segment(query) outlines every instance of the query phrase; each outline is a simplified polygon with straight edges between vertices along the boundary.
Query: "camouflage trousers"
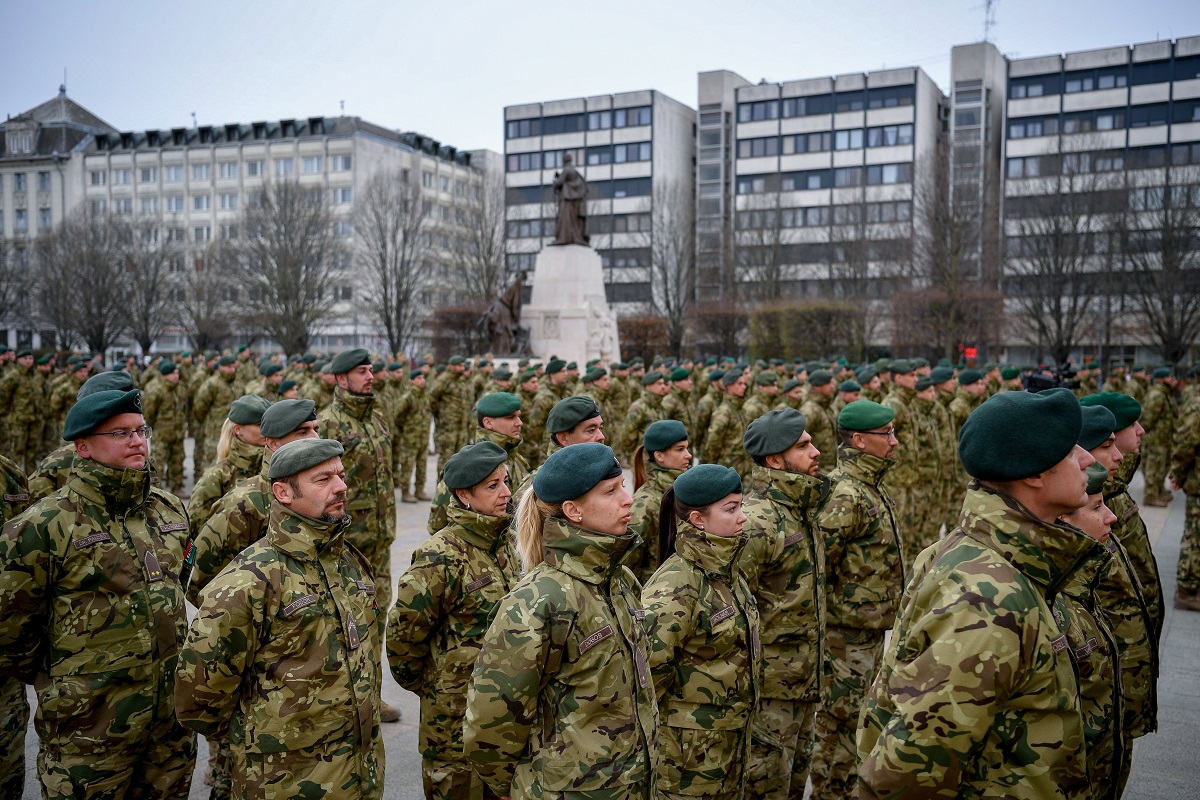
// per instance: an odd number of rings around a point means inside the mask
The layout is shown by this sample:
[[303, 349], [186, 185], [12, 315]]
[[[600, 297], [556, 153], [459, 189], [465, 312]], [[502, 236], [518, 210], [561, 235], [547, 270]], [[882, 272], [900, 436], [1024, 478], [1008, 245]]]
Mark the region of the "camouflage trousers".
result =
[[465, 434], [456, 426], [447, 426], [445, 430], [440, 424], [434, 434], [435, 446], [438, 454], [437, 479], [441, 479], [446, 461], [468, 443]]
[[397, 486], [403, 491], [407, 492], [411, 486], [414, 493], [424, 491], [426, 483], [428, 440], [427, 436], [418, 440], [405, 440], [398, 459], [395, 472]]
[[29, 716], [29, 709], [25, 684], [15, 678], [0, 679], [0, 800], [20, 800], [23, 794], [25, 778], [25, 739]]
[[40, 427], [35, 431], [33, 425], [18, 423], [10, 425], [10, 439], [8, 455], [13, 461], [27, 473], [36, 469], [36, 452], [40, 444]]
[[427, 800], [500, 800], [498, 796], [478, 777], [467, 762], [447, 760], [425, 756], [422, 760], [422, 773], [424, 793]]
[[1200, 595], [1200, 495], [1187, 494], [1186, 498], [1185, 519], [1177, 572], [1177, 590], [1184, 595]]
[[202, 425], [193, 423], [190, 427], [193, 432], [193, 473], [194, 479], [198, 479], [203, 472], [203, 468], [201, 459], [205, 448], [205, 436]]
[[184, 468], [184, 441], [176, 436], [156, 436], [152, 439], [154, 461], [158, 469], [162, 486], [169, 489], [172, 493], [178, 493], [183, 488]]
[[1148, 446], [1144, 440], [1141, 449], [1142, 458], [1141, 465], [1145, 482], [1145, 499], [1150, 500], [1170, 493], [1165, 486], [1166, 477], [1169, 471], [1170, 457], [1170, 448], [1166, 445], [1154, 445]]
[[164, 661], [102, 673], [44, 678], [39, 683], [35, 726], [41, 741], [37, 763], [43, 798], [50, 800], [103, 800], [187, 798], [196, 761], [196, 735], [180, 726], [174, 716], [175, 658]]
[[829, 800], [854, 797], [857, 783], [857, 756], [856, 735], [859, 713], [882, 658], [884, 631], [831, 626], [826, 631], [824, 652], [825, 672], [821, 706], [817, 709], [814, 725], [814, 748], [811, 772], [814, 800]]
[[208, 739], [209, 750], [208, 763], [208, 768], [205, 779], [211, 788], [209, 800], [229, 800], [232, 796], [232, 787], [231, 770], [232, 754], [228, 740]]
[[746, 796], [748, 800], [786, 800], [803, 796], [809, 773], [813, 751], [813, 722], [817, 703], [763, 697], [758, 704], [753, 726], [750, 763], [747, 770], [748, 786]]

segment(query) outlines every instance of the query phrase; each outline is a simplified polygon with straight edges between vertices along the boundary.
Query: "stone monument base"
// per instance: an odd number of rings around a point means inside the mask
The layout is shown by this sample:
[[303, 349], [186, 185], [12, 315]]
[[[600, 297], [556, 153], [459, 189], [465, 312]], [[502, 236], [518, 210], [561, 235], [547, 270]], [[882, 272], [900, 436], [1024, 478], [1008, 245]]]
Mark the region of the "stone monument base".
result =
[[619, 360], [619, 341], [616, 317], [607, 304], [600, 256], [592, 248], [579, 245], [546, 246], [537, 256], [530, 302], [521, 309], [521, 325], [529, 328], [531, 352], [542, 361], [553, 354], [567, 361], [576, 361], [582, 374], [586, 362], [597, 357], [607, 367], [610, 362]]

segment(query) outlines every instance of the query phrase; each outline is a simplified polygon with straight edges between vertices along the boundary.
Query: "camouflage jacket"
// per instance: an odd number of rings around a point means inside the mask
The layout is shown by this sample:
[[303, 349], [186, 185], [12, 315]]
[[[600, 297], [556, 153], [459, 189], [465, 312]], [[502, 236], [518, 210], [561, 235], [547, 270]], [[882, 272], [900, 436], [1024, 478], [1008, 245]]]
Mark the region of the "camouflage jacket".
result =
[[35, 503], [64, 487], [70, 476], [76, 453], [74, 441], [65, 443], [47, 455], [30, 475], [28, 485], [32, 503]]
[[1153, 651], [1157, 653], [1165, 612], [1165, 603], [1159, 570], [1146, 527], [1138, 506], [1129, 493], [1128, 485], [1138, 468], [1140, 457], [1134, 454], [1124, 455], [1116, 475], [1105, 484], [1103, 492], [1106, 504], [1118, 520], [1112, 525], [1111, 535], [1119, 540], [1128, 558], [1135, 582], [1145, 604]]
[[391, 421], [393, 437], [401, 442], [402, 448], [422, 451], [427, 448], [430, 426], [432, 419], [428, 396], [425, 388], [413, 385], [400, 395], [392, 409], [393, 415]]
[[982, 395], [977, 397], [962, 389], [958, 389], [949, 407], [951, 419], [956, 436], [961, 429], [967, 418], [987, 397]]
[[1175, 432], [1178, 410], [1171, 388], [1163, 383], [1154, 383], [1146, 394], [1142, 415], [1138, 419], [1146, 431], [1142, 441], [1142, 447], [1169, 447]]
[[665, 794], [699, 796], [744, 796], [750, 749], [750, 730], [761, 686], [763, 654], [759, 634], [759, 613], [754, 596], [736, 566], [746, 536], [720, 537], [705, 533], [686, 522], [679, 523], [675, 551], [642, 589], [650, 644], [650, 667], [661, 717], [659, 790]]
[[53, 421], [55, 427], [54, 434], [56, 438], [62, 434], [66, 415], [76, 402], [78, 392], [83, 383], [69, 373], [51, 387], [47, 395], [47, 406], [48, 418]]
[[31, 502], [30, 495], [25, 474], [18, 466], [7, 457], [0, 455], [0, 507], [0, 525], [27, 510]]
[[826, 564], [827, 625], [882, 630], [891, 628], [905, 583], [905, 568], [895, 510], [883, 484], [884, 477], [894, 462], [844, 446], [839, 455], [839, 466], [829, 477], [833, 484], [828, 500], [817, 516], [817, 525], [824, 539]]
[[[506, 484], [514, 496], [530, 473], [527, 462], [519, 450], [522, 439], [514, 438], [498, 432], [476, 427], [474, 442], [490, 441], [504, 449], [508, 455], [507, 465], [508, 473]], [[452, 504], [452, 494], [443, 480], [438, 480], [427, 523], [427, 532], [432, 536], [449, 524], [447, 510]]]
[[583, 530], [559, 518], [550, 518], [543, 529], [545, 561], [530, 571], [502, 601], [482, 644], [468, 691], [464, 737], [465, 755], [484, 782], [497, 794], [520, 798], [541, 796], [543, 792], [580, 793], [574, 797], [652, 798], [658, 765], [658, 711], [651, 677], [639, 584], [620, 560], [635, 538], [631, 533], [618, 537]]
[[966, 497], [958, 526], [941, 544], [923, 551], [904, 597], [893, 636], [874, 684], [867, 696], [858, 731], [860, 798], [916, 796], [1046, 798], [1091, 798], [1079, 694], [1077, 657], [1068, 634], [1074, 618], [1073, 598], [1061, 590], [1099, 545], [1069, 526], [1046, 524], [1009, 499], [973, 484]]
[[914, 396], [911, 408], [912, 416], [918, 432], [918, 446], [915, 463], [918, 479], [921, 485], [934, 488], [943, 481], [953, 462], [953, 455], [957, 448], [957, 440], [951, 448], [948, 442], [944, 442], [950, 424], [948, 413], [935, 401], [924, 400]]
[[706, 438], [714, 411], [721, 402], [723, 394], [716, 389], [707, 393], [697, 401], [696, 407], [692, 422], [695, 430], [689, 430], [689, 444], [693, 454], [699, 454], [705, 452]]
[[269, 467], [269, 455], [265, 451], [260, 474], [242, 480], [216, 502], [206, 523], [196, 532], [185, 559], [191, 569], [187, 590], [188, 600], [199, 607], [199, 594], [239, 553], [264, 536], [268, 526], [272, 495], [267, 475]]
[[234, 376], [216, 370], [207, 378], [194, 395], [192, 407], [193, 417], [205, 430], [206, 435], [211, 436], [214, 444], [219, 437], [221, 428], [235, 397]]
[[739, 398], [727, 393], [713, 414], [705, 440], [703, 462], [722, 464], [735, 470], [745, 479], [751, 474], [752, 460], [745, 450], [743, 440], [746, 424], [743, 413], [744, 397]]
[[805, 431], [811, 434], [813, 445], [820, 451], [822, 468], [826, 471], [831, 471], [836, 466], [837, 448], [840, 438], [837, 430], [836, 415], [833, 409], [833, 398], [813, 392], [798, 410], [805, 416]]
[[688, 395], [681, 390], [672, 389], [662, 400], [661, 404], [663, 419], [671, 419], [679, 421], [683, 424], [690, 439], [696, 435], [693, 418], [693, 410], [688, 399]]
[[381, 671], [377, 647], [382, 628], [375, 600], [376, 588], [363, 556], [345, 541], [348, 518], [332, 524], [298, 515], [274, 502], [267, 536], [248, 548], [201, 592], [201, 603], [180, 656], [175, 689], [176, 713], [181, 723], [208, 737], [228, 740], [233, 755], [232, 774], [235, 790], [241, 787], [250, 798], [269, 790], [281, 797], [381, 797], [384, 750], [379, 728]]
[[182, 441], [186, 434], [187, 419], [186, 414], [186, 405], [187, 401], [184, 386], [164, 379], [157, 382], [153, 389], [143, 394], [143, 414], [146, 424], [154, 428], [154, 437], [173, 441]]
[[624, 562], [634, 573], [643, 585], [662, 563], [659, 545], [660, 506], [666, 491], [672, 487], [675, 480], [682, 474], [684, 470], [669, 470], [650, 462], [647, 466], [647, 478], [645, 483], [634, 492], [628, 531], [638, 535], [640, 542], [629, 550]]
[[623, 452], [632, 454], [641, 443], [646, 429], [652, 423], [667, 418], [664, 407], [663, 398], [648, 391], [643, 390], [641, 397], [630, 405], [621, 425], [621, 437], [620, 444]]
[[238, 483], [261, 472], [264, 447], [243, 442], [234, 435], [228, 456], [209, 467], [195, 483], [192, 494], [188, 502], [188, 511], [194, 531], [200, 531], [214, 512], [217, 502]]
[[459, 431], [467, 428], [474, 402], [474, 389], [469, 378], [448, 369], [435, 381], [429, 392], [431, 408], [439, 430]]
[[745, 402], [742, 407], [744, 422], [747, 426], [756, 419], [770, 411], [774, 408], [776, 403], [780, 398], [776, 395], [769, 396], [756, 391]]
[[520, 579], [520, 565], [507, 528], [512, 518], [483, 515], [454, 504], [448, 508], [449, 524], [415, 551], [410, 568], [399, 578], [395, 603], [388, 614], [387, 651], [392, 673], [401, 686], [421, 696], [419, 746], [423, 757], [457, 761], [463, 759], [463, 730], [467, 690], [480, 645], [498, 604]]
[[0, 408], [5, 409], [6, 421], [10, 427], [31, 425], [41, 419], [41, 414], [45, 411], [41, 389], [34, 369], [18, 365], [0, 378]]
[[916, 486], [918, 481], [918, 465], [921, 457], [922, 439], [922, 428], [919, 417], [914, 409], [915, 391], [896, 384], [881, 403], [894, 411], [895, 415], [893, 423], [895, 435], [899, 443], [893, 454], [894, 466], [889, 470], [888, 485], [900, 489], [910, 489]]
[[822, 651], [826, 614], [825, 556], [823, 535], [816, 529], [815, 518], [830, 489], [828, 479], [756, 466], [743, 503], [747, 544], [740, 556], [741, 569], [757, 599], [760, 612], [765, 663], [762, 696], [769, 698], [814, 702], [819, 699], [823, 667]]
[[[36, 674], [48, 674], [52, 680], [38, 695], [55, 706], [71, 700], [70, 692], [108, 691], [113, 688], [100, 675], [123, 674], [128, 681], [153, 686], [152, 671], [163, 668], [175, 655], [186, 630], [184, 592], [179, 578], [189, 522], [179, 499], [151, 486], [149, 470], [116, 469], [77, 456], [65, 489], [42, 500], [4, 526], [0, 540], [0, 672], [31, 681]], [[74, 708], [57, 708], [65, 713], [61, 724], [70, 726]], [[73, 721], [91, 727], [97, 722], [90, 717]], [[48, 723], [55, 718], [49, 705], [42, 716]]]
[[1174, 438], [1171, 459], [1171, 474], [1174, 480], [1185, 493], [1194, 496], [1200, 495], [1200, 398], [1188, 402], [1180, 411]]
[[555, 404], [568, 396], [568, 384], [557, 385], [550, 383], [548, 378], [533, 399], [528, 408], [528, 413], [522, 415], [523, 420], [521, 452], [532, 468], [538, 466], [546, 456], [546, 448], [548, 437], [546, 428], [549, 414]]
[[382, 544], [391, 542], [395, 535], [395, 483], [392, 472], [390, 432], [381, 410], [375, 407], [373, 395], [359, 396], [339, 387], [334, 392], [334, 402], [318, 414], [317, 425], [321, 438], [338, 440], [346, 450], [341, 459], [346, 470], [347, 498], [346, 511], [353, 519], [346, 539], [368, 555]]

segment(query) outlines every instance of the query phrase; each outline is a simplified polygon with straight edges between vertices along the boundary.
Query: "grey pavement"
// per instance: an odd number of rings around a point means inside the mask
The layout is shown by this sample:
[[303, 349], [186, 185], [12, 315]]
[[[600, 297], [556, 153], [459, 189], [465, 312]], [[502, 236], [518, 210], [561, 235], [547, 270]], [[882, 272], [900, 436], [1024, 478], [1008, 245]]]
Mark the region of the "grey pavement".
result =
[[[1171, 603], [1175, 590], [1175, 575], [1184, 516], [1184, 497], [1178, 493], [1168, 508], [1142, 508], [1162, 576], [1167, 609], [1161, 648], [1162, 665], [1159, 686], [1159, 731], [1135, 742], [1133, 769], [1124, 797], [1128, 800], [1200, 800], [1200, 759], [1191, 723], [1200, 718], [1200, 613], [1174, 610]], [[386, 755], [385, 799], [419, 800], [423, 795], [417, 739], [419, 698], [400, 687], [385, 669], [382, 696], [402, 711], [402, 722], [383, 726]], [[428, 537], [425, 527], [428, 511], [428, 503], [403, 504], [397, 495], [397, 537], [392, 549], [393, 580], [406, 569], [415, 548]], [[31, 725], [26, 738], [26, 799], [39, 797], [35, 774], [37, 739]], [[208, 747], [202, 739], [190, 800], [204, 800], [209, 794], [204, 778]], [[432, 495], [437, 459], [430, 457], [426, 490]], [[1142, 496], [1140, 472], [1131, 488], [1136, 499]], [[30, 704], [36, 702], [30, 689]]]

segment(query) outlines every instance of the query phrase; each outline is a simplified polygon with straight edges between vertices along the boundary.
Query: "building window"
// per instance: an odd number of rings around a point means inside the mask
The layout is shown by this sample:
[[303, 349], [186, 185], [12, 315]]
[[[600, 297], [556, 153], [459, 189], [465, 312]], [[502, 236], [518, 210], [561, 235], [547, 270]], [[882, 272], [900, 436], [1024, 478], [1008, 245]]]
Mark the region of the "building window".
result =
[[346, 238], [351, 236], [353, 232], [353, 225], [351, 220], [336, 220], [334, 226], [335, 234], [340, 237]]
[[42, 192], [50, 192], [51, 184], [50, 172], [43, 171], [38, 173], [38, 190]]
[[642, 126], [650, 125], [652, 121], [651, 110], [649, 106], [632, 108], [618, 109], [613, 112], [613, 128], [620, 128]]
[[775, 100], [738, 103], [738, 123], [777, 119], [779, 115], [779, 101]]
[[786, 118], [827, 114], [831, 113], [833, 109], [833, 96], [827, 94], [805, 97], [789, 98], [782, 101], [782, 116]]
[[157, 167], [143, 167], [139, 169], [139, 183], [152, 183], [157, 181]]
[[322, 158], [319, 156], [308, 156], [303, 158], [303, 163], [302, 165], [304, 174], [319, 174], [322, 170]]
[[569, 114], [547, 117], [542, 118], [542, 135], [550, 135], [583, 131], [586, 121], [584, 114]]
[[185, 229], [181, 227], [171, 227], [167, 229], [167, 241], [172, 242], [181, 243], [185, 241], [186, 237]]
[[292, 158], [274, 159], [274, 174], [278, 177], [284, 177], [294, 175], [294, 162]]
[[90, 210], [93, 216], [100, 216], [105, 214], [107, 209], [106, 201], [102, 199], [90, 200]]
[[835, 93], [835, 112], [860, 111], [864, 109], [866, 104], [866, 94], [865, 90], [858, 90], [847, 92], [839, 92]]
[[466, 186], [464, 182], [456, 180], [453, 185], [454, 195], [457, 197], [465, 197], [465, 190]]
[[1009, 138], [1013, 139], [1030, 138], [1048, 135], [1058, 135], [1058, 117], [1029, 117], [1011, 119], [1009, 125]]
[[[537, 152], [529, 153], [513, 154], [507, 155], [507, 171], [511, 172], [526, 171], [540, 169], [541, 165], [541, 154]], [[431, 185], [431, 181], [432, 177], [430, 173], [422, 173], [422, 184], [428, 189]], [[430, 177], [430, 183], [425, 182], [426, 176]], [[604, 149], [608, 149], [606, 145]]]
[[176, 213], [184, 211], [184, 197], [181, 195], [170, 195], [166, 197], [166, 210], [169, 212], [174, 212]]
[[16, 231], [24, 231], [28, 229], [28, 217], [26, 209], [15, 209], [14, 226]]
[[227, 223], [220, 226], [220, 238], [224, 240], [238, 239], [238, 225], [233, 223]]
[[834, 138], [834, 150], [861, 149], [863, 146], [863, 129], [848, 129], [836, 131]]
[[206, 211], [211, 209], [211, 195], [207, 194], [193, 195], [193, 211]]
[[94, 170], [89, 173], [91, 187], [92, 186], [104, 186], [107, 182], [107, 172], [102, 170]]
[[612, 111], [599, 111], [588, 113], [588, 130], [600, 130], [612, 128]]
[[424, 171], [422, 173], [422, 184], [423, 188], [432, 188], [434, 183], [434, 176], [432, 172]]
[[1130, 84], [1135, 86], [1168, 82], [1172, 80], [1172, 74], [1171, 61], [1163, 61], [1139, 63], [1132, 65]]
[[614, 146], [614, 163], [620, 163], [651, 160], [651, 143], [647, 142], [640, 143], [620, 144]]
[[112, 170], [113, 178], [113, 183], [116, 185], [126, 185], [132, 183], [132, 169], [126, 168], [121, 168]]
[[193, 180], [209, 180], [211, 176], [211, 164], [192, 164], [192, 176]]
[[220, 208], [223, 210], [236, 210], [238, 207], [238, 197], [237, 193], [222, 193], [219, 198], [220, 204]]
[[1048, 95], [1059, 94], [1061, 87], [1061, 74], [1056, 73], [1043, 75], [1014, 78], [1009, 78], [1009, 86], [1008, 95], [1010, 99], [1017, 99], [1038, 97]]
[[762, 193], [767, 190], [767, 175], [747, 175], [737, 177], [736, 188], [738, 195], [747, 194]]
[[184, 174], [182, 165], [166, 165], [164, 168], [164, 180], [167, 182], [178, 182], [183, 180]]
[[541, 135], [541, 119], [534, 118], [521, 120], [509, 121], [506, 125], [506, 138], [510, 139], [517, 138], [521, 138]]
[[261, 160], [250, 160], [245, 163], [247, 177], [262, 177], [264, 173], [264, 162]]
[[439, 192], [449, 192], [450, 188], [450, 181], [449, 177], [445, 176], [439, 176]]
[[866, 184], [871, 185], [885, 185], [912, 182], [912, 163], [873, 165], [866, 167]]
[[26, 177], [25, 173], [14, 173], [13, 178], [13, 192], [22, 192], [26, 191]]
[[348, 204], [352, 202], [352, 188], [348, 187], [333, 188], [333, 202], [336, 204]]
[[238, 166], [237, 162], [228, 161], [230, 162], [221, 162], [218, 164], [219, 178], [226, 179], [236, 178], [238, 175]]
[[868, 108], [872, 109], [905, 106], [913, 105], [915, 97], [915, 85], [911, 85], [879, 88], [873, 88], [868, 91]]
[[875, 147], [909, 145], [913, 144], [913, 124], [903, 124], [868, 128], [867, 147]]
[[840, 188], [849, 187], [853, 187], [862, 185], [862, 167], [854, 166], [856, 167], [846, 167], [834, 169], [834, 186]]
[[787, 192], [830, 188], [833, 184], [832, 170], [825, 169], [788, 173], [781, 176], [781, 190]]
[[140, 201], [141, 214], [155, 214], [158, 210], [158, 197], [143, 197]]
[[1138, 106], [1132, 106], [1129, 111], [1130, 117], [1130, 127], [1134, 128], [1161, 125], [1165, 125], [1167, 121], [1168, 104], [1164, 103]]
[[832, 147], [832, 132], [823, 132], [819, 133], [801, 134], [783, 137], [783, 153], [786, 155], [829, 151]]
[[211, 240], [211, 236], [212, 230], [211, 226], [196, 226], [193, 230], [193, 241], [198, 242], [206, 242]]
[[336, 172], [342, 172], [351, 171], [352, 167], [352, 155], [335, 155], [331, 157], [331, 171]]
[[40, 208], [39, 213], [38, 226], [40, 230], [48, 230], [52, 225], [51, 209], [47, 208]]

